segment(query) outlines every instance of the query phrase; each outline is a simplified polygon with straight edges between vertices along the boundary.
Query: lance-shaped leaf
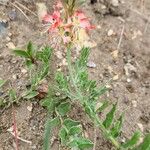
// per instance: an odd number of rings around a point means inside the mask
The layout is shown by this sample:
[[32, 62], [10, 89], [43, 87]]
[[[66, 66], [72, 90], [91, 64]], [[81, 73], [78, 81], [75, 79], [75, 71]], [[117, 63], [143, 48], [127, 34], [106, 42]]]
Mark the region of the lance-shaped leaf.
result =
[[137, 147], [134, 149], [132, 150], [150, 150], [150, 134], [147, 134], [144, 139], [142, 143]]
[[104, 128], [109, 128], [112, 124], [115, 114], [117, 104], [118, 103], [114, 104], [112, 108], [108, 114], [106, 115], [106, 119], [104, 120], [103, 125], [106, 127]]
[[79, 126], [75, 126], [71, 127], [68, 134], [70, 135], [68, 136], [72, 136], [80, 134], [82, 130], [81, 125], [77, 125]]
[[22, 50], [14, 50], [13, 52], [17, 55], [21, 57], [28, 58], [30, 58], [30, 56], [26, 51]]
[[35, 97], [39, 94], [37, 91], [27, 91], [27, 92], [23, 97], [26, 99], [31, 99]]
[[5, 83], [7, 81], [3, 80], [0, 79], [0, 87], [2, 87]]
[[85, 138], [78, 138], [77, 141], [78, 146], [80, 150], [88, 149], [92, 147], [93, 147], [93, 143], [89, 140]]
[[81, 54], [79, 60], [77, 62], [77, 66], [80, 68], [85, 67], [87, 63], [87, 59], [88, 59], [90, 49], [85, 47], [83, 47], [81, 51]]
[[131, 139], [127, 141], [127, 142], [122, 145], [122, 147], [128, 149], [126, 148], [130, 149], [128, 148], [133, 148], [138, 142], [140, 138], [141, 134], [140, 132], [135, 132]]
[[61, 144], [65, 145], [65, 144], [67, 141], [68, 136], [67, 138], [68, 134], [68, 133], [66, 129], [67, 128], [62, 127], [59, 132], [59, 137], [61, 140]]
[[30, 41], [27, 46], [27, 52], [29, 56], [32, 56], [34, 52], [33, 45], [31, 41]]
[[64, 124], [68, 130], [72, 127], [74, 126], [78, 126], [80, 123], [80, 122], [72, 120], [73, 119], [65, 119], [64, 122]]
[[44, 150], [49, 150], [50, 146], [50, 145], [49, 141], [51, 136], [52, 130], [53, 128], [60, 125], [60, 121], [59, 117], [57, 117], [53, 119], [48, 119], [45, 125], [44, 138], [44, 146], [43, 144]]
[[109, 105], [109, 103], [106, 99], [102, 104], [96, 111], [98, 113], [103, 112]]
[[70, 103], [68, 102], [63, 102], [65, 103], [61, 103], [57, 108], [58, 113], [62, 116], [64, 116], [70, 111], [71, 107]]
[[123, 113], [118, 120], [114, 123], [114, 126], [111, 130], [111, 135], [116, 138], [117, 137], [119, 136], [121, 129], [123, 121]]

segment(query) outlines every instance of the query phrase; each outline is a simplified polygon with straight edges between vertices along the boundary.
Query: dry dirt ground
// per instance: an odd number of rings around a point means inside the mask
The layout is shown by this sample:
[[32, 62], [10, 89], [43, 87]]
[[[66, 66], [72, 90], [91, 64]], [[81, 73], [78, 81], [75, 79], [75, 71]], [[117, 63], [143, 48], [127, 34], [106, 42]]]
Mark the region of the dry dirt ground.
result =
[[[91, 32], [91, 40], [96, 44], [91, 50], [91, 54], [89, 60], [95, 63], [97, 67], [89, 68], [89, 72], [92, 79], [95, 79], [100, 85], [111, 79], [114, 79], [110, 86], [110, 91], [103, 97], [111, 100], [113, 102], [118, 100], [118, 113], [125, 111], [125, 116], [122, 134], [122, 140], [131, 136], [134, 131], [141, 130], [144, 134], [150, 131], [150, 0], [120, 0], [119, 6], [115, 7], [106, 3], [102, 3], [98, 2], [92, 6], [88, 0], [83, 8], [92, 21], [97, 27], [97, 29]], [[0, 3], [0, 78], [7, 80], [7, 82], [3, 90], [0, 91], [0, 98], [4, 97], [8, 99], [6, 92], [11, 86], [16, 90], [19, 95], [27, 85], [27, 76], [26, 69], [21, 58], [14, 56], [11, 49], [15, 47], [23, 47], [30, 40], [39, 47], [44, 43], [49, 43], [46, 35], [41, 34], [41, 25], [37, 17], [31, 13], [24, 10], [30, 21], [13, 5], [13, 1], [7, 5], [6, 0], [2, 0]], [[42, 149], [42, 145], [44, 125], [46, 118], [46, 110], [39, 105], [39, 101], [21, 101], [18, 106], [15, 106], [17, 124], [19, 136], [28, 141], [23, 141], [19, 140], [19, 150], [34, 150], [32, 149], [40, 150]], [[0, 107], [0, 150], [11, 150], [15, 149], [15, 143], [13, 135], [8, 131], [13, 125], [12, 113], [13, 111], [11, 106], [7, 108]], [[75, 107], [71, 116], [75, 119], [82, 121], [85, 125], [85, 130], [86, 136], [90, 137], [92, 141], [94, 138], [94, 130], [90, 123], [84, 114], [80, 109]], [[17, 0], [22, 4], [31, 10], [35, 13], [37, 12], [36, 7], [36, 2], [44, 2], [48, 7], [51, 12], [52, 10], [52, 5], [51, 1]], [[103, 139], [100, 133], [97, 133], [97, 137], [96, 150], [108, 150], [113, 149], [111, 145]], [[59, 141], [55, 139], [53, 149], [58, 150], [58, 145]]]

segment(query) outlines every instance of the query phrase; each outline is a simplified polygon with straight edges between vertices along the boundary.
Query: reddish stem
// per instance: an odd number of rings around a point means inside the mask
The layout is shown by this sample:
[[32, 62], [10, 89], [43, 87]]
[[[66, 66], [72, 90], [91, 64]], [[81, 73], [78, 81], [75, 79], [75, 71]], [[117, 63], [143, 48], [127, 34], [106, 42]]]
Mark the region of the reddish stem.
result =
[[13, 131], [15, 136], [16, 150], [19, 150], [18, 137], [17, 132], [17, 128], [16, 117], [14, 107], [12, 103], [13, 118]]

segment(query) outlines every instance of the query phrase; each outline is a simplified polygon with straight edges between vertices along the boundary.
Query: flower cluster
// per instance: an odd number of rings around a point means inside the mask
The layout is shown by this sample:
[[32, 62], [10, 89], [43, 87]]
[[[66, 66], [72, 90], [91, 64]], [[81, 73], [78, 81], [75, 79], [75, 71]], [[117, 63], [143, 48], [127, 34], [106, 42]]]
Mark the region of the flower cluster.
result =
[[65, 14], [67, 14], [63, 5], [60, 1], [55, 5], [53, 6], [54, 10], [55, 11], [51, 14], [47, 14], [43, 19], [43, 21], [45, 24], [49, 24], [49, 27], [48, 32], [50, 33], [57, 34], [62, 40], [64, 44], [67, 44], [72, 42], [74, 43], [80, 40], [81, 38], [81, 34], [79, 34], [84, 32], [82, 31], [88, 31], [94, 28], [94, 26], [92, 26], [89, 20], [90, 19], [86, 17], [83, 11], [79, 10], [75, 10], [72, 14], [74, 15], [69, 16]]

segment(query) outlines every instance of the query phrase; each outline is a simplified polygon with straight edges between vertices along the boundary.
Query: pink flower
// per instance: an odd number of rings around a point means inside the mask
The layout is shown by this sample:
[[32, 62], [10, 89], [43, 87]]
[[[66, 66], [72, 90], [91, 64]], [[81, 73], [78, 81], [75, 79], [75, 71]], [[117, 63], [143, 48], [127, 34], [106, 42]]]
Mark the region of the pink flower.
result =
[[80, 27], [83, 28], [87, 30], [94, 29], [95, 27], [91, 25], [91, 24], [89, 20], [82, 11], [76, 11], [74, 16], [77, 17], [78, 21], [79, 20]]
[[46, 14], [44, 18], [43, 19], [44, 23], [50, 23], [50, 27], [49, 30], [50, 32], [55, 30], [60, 26], [62, 22], [61, 18], [60, 13], [59, 11], [54, 11], [52, 15], [47, 14], [47, 16]]

